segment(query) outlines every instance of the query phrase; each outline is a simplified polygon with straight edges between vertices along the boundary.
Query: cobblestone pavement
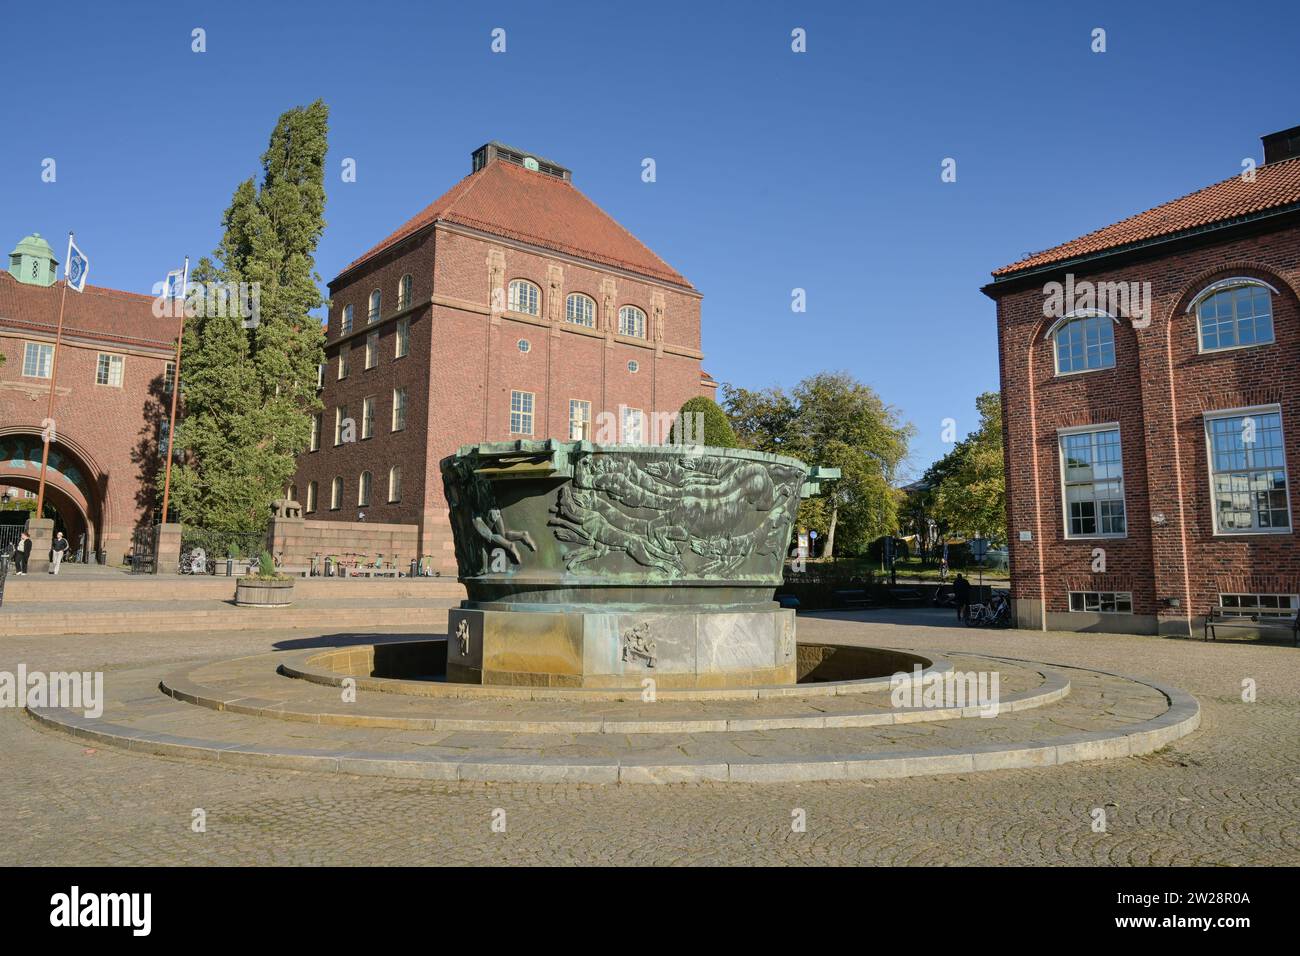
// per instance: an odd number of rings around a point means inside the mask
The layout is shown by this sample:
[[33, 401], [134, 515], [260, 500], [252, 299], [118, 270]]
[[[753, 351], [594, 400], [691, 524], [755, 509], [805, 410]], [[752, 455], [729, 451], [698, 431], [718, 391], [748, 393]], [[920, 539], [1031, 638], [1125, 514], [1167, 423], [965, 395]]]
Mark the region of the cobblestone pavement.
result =
[[[923, 611], [800, 616], [802, 639], [996, 654], [1110, 670], [1170, 683], [1194, 694], [1203, 706], [1202, 729], [1161, 752], [1144, 757], [1026, 770], [853, 783], [633, 786], [438, 784], [219, 767], [85, 746], [61, 734], [45, 731], [11, 708], [0, 711], [0, 748], [6, 780], [0, 791], [0, 864], [570, 864], [1100, 864], [1195, 865], [1300, 864], [1300, 650], [1284, 647], [1102, 635], [969, 630], [949, 626], [949, 613]], [[197, 633], [9, 638], [0, 643], [0, 670], [117, 669], [146, 663], [187, 662], [349, 640], [345, 637], [292, 633]], [[196, 808], [206, 811], [206, 832], [194, 833], [191, 824]], [[1094, 808], [1106, 810], [1106, 833], [1092, 830]], [[1256, 682], [1257, 701], [1242, 702], [1243, 680]], [[805, 833], [791, 828], [799, 810], [806, 819]], [[505, 832], [493, 832], [494, 816], [505, 821]]]

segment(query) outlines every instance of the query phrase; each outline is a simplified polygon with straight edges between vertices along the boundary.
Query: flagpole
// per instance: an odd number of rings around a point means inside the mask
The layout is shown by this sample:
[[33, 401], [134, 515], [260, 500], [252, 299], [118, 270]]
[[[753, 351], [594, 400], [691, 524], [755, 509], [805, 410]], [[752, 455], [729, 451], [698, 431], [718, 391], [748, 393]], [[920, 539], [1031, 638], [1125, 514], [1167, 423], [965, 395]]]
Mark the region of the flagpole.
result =
[[57, 358], [63, 329], [64, 311], [69, 281], [67, 273], [73, 242], [73, 232], [69, 231], [68, 257], [65, 261], [65, 274], [56, 331], [56, 340], [51, 355], [51, 366], [50, 387], [45, 420], [42, 424], [43, 448], [35, 514], [37, 519], [43, 518], [43, 499], [45, 490], [53, 411], [57, 379]]
[[172, 467], [176, 411], [179, 389], [180, 371], [184, 326], [186, 314], [185, 304], [188, 276], [188, 255], [185, 260], [181, 290], [180, 328], [178, 332], [171, 392], [170, 414], [167, 438], [164, 487], [162, 505], [162, 523], [167, 523], [170, 483]]

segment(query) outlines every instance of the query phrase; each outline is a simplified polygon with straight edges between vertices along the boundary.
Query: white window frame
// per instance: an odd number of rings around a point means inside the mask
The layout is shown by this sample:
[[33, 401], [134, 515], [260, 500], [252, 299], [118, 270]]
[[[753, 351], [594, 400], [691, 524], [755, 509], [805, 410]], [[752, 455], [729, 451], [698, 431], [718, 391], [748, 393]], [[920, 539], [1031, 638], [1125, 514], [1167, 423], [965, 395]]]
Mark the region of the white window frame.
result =
[[[1128, 537], [1129, 517], [1123, 450], [1123, 432], [1118, 422], [1057, 429], [1058, 452], [1059, 489], [1063, 521], [1063, 533], [1066, 540], [1123, 539]], [[1068, 488], [1070, 484], [1097, 484], [1098, 478], [1088, 482], [1067, 482], [1066, 438], [1075, 435], [1105, 432], [1114, 431], [1118, 433], [1120, 453], [1120, 498], [1124, 507], [1124, 533], [1098, 531], [1091, 534], [1075, 534], [1071, 533]], [[1102, 519], [1099, 508], [1095, 516], [1097, 529], [1101, 529]], [[1105, 483], [1116, 479], [1099, 479]]]
[[[54, 347], [52, 343], [30, 342], [25, 342], [22, 373], [23, 377], [45, 379], [50, 379], [52, 372]], [[35, 363], [34, 371], [28, 372], [29, 358], [33, 349], [38, 357]], [[43, 366], [44, 374], [40, 373]]]
[[[618, 334], [627, 337], [643, 339], [647, 338], [646, 333], [647, 318], [645, 311], [634, 305], [629, 304], [620, 306], [618, 313]], [[636, 316], [637, 331], [628, 331], [625, 325], [625, 315], [628, 311]]]
[[509, 429], [510, 435], [525, 435], [530, 436], [534, 435], [536, 400], [535, 393], [519, 390], [511, 390]]
[[307, 488], [307, 499], [305, 503], [305, 513], [314, 513], [317, 508], [317, 492], [318, 488], [316, 480], [308, 481]]
[[398, 503], [401, 499], [401, 470], [399, 465], [395, 465], [389, 468], [388, 483], [388, 490], [387, 499], [388, 503]]
[[[541, 316], [541, 293], [540, 288], [529, 280], [516, 278], [511, 280], [508, 286], [508, 302], [507, 307], [509, 311], [532, 316]], [[531, 302], [521, 300], [518, 290], [529, 289]], [[521, 307], [530, 303], [534, 308], [530, 309]]]
[[374, 426], [375, 396], [365, 396], [363, 400], [361, 438], [364, 440], [374, 437]]
[[350, 369], [350, 344], [345, 342], [340, 347], [338, 354], [338, 360], [336, 380], [342, 380], [348, 377]]
[[164, 378], [163, 390], [165, 394], [170, 394], [175, 386], [175, 361], [166, 361], [164, 369]]
[[[1219, 597], [1219, 610], [1224, 616], [1245, 618], [1256, 616], [1259, 621], [1278, 620], [1288, 621], [1295, 618], [1300, 602], [1300, 595], [1270, 592], [1220, 592]], [[1286, 598], [1291, 606], [1284, 611], [1280, 606], [1275, 609], [1261, 606], [1259, 601], [1266, 598], [1278, 600]], [[1243, 598], [1252, 599], [1256, 602], [1253, 607], [1240, 603]], [[1236, 605], [1225, 604], [1225, 598], [1232, 598], [1236, 600]]]
[[349, 417], [346, 404], [341, 404], [336, 407], [334, 438], [334, 447], [338, 447], [342, 445], [343, 425], [344, 420]]
[[[636, 445], [641, 445], [645, 443], [645, 414], [643, 409], [626, 406], [620, 406], [620, 429], [618, 440], [619, 444]], [[628, 427], [630, 414], [635, 425], [634, 430]]]
[[[1066, 377], [1104, 371], [1114, 369], [1117, 363], [1116, 346], [1114, 339], [1114, 331], [1118, 321], [1106, 311], [1094, 309], [1083, 309], [1074, 311], [1063, 317], [1053, 324], [1048, 333], [1052, 343], [1054, 375], [1058, 377]], [[1076, 322], [1085, 322], [1091, 319], [1109, 319], [1111, 335], [1111, 364], [1091, 368], [1073, 369], [1069, 371], [1061, 371], [1061, 356], [1057, 335], [1067, 326]], [[1087, 344], [1085, 336], [1084, 350], [1085, 362], [1087, 355]]]
[[314, 452], [319, 451], [321, 444], [321, 435], [323, 426], [322, 413], [316, 413], [312, 415], [311, 432], [309, 442], [309, 451]]
[[336, 476], [331, 483], [331, 490], [330, 511], [340, 510], [344, 490], [342, 476]]
[[405, 317], [398, 320], [396, 327], [395, 360], [409, 355], [410, 322], [410, 317]]
[[[1281, 294], [1276, 288], [1267, 282], [1255, 278], [1243, 276], [1236, 276], [1216, 281], [1202, 289], [1191, 301], [1184, 313], [1193, 315], [1195, 320], [1198, 350], [1198, 354], [1213, 354], [1276, 344], [1276, 316], [1271, 298], [1269, 302], [1272, 336], [1268, 341], [1205, 348], [1200, 307], [1205, 300], [1230, 289], [1251, 286], [1266, 289], [1274, 296]], [[1234, 337], [1237, 333], [1236, 318], [1234, 309]]]
[[376, 289], [370, 293], [368, 304], [367, 325], [373, 324], [379, 321], [382, 315], [382, 290]]
[[[1133, 614], [1133, 604], [1132, 591], [1070, 591], [1066, 593], [1070, 613], [1125, 614]], [[1109, 603], [1115, 606], [1113, 610], [1106, 610], [1102, 605], [1106, 602], [1102, 600], [1108, 594], [1110, 598]], [[1077, 594], [1082, 598], [1083, 607], [1076, 609], [1074, 599]], [[1127, 610], [1119, 610], [1119, 605], [1122, 601], [1128, 604]], [[1096, 606], [1089, 606], [1089, 596], [1095, 596], [1096, 601], [1090, 602]]]
[[377, 366], [379, 362], [379, 332], [375, 331], [367, 334], [365, 344], [365, 369], [368, 370]]
[[[593, 298], [583, 293], [573, 292], [566, 297], [565, 319], [567, 323], [587, 328], [594, 328], [596, 324], [596, 304]], [[585, 321], [574, 318], [574, 311], [571, 305], [575, 299], [587, 303], [589, 315], [589, 321]]]
[[405, 274], [399, 279], [398, 294], [398, 310], [404, 309], [410, 306], [412, 301], [412, 278], [411, 274]]
[[[591, 439], [591, 401], [577, 399], [569, 399], [569, 440], [574, 441]], [[575, 411], [581, 414], [575, 418]], [[576, 428], [577, 434], [575, 434], [575, 425], [580, 427]]]
[[[1265, 405], [1212, 411], [1203, 413], [1203, 420], [1211, 513], [1215, 537], [1237, 537], [1245, 535], [1268, 535], [1291, 534], [1294, 528], [1294, 519], [1291, 502], [1292, 491], [1286, 453], [1286, 426], [1280, 404]], [[1211, 425], [1211, 421], [1237, 417], [1245, 418], [1267, 414], [1277, 414], [1282, 435], [1281, 451], [1283, 460], [1281, 468], [1286, 480], [1287, 526], [1274, 528], [1224, 529], [1220, 527], [1214, 479], [1216, 475]], [[1277, 470], [1270, 468], [1229, 469], [1225, 472]], [[1258, 520], [1258, 514], [1253, 512], [1253, 519]]]
[[404, 431], [406, 427], [406, 387], [395, 387], [392, 392], [392, 408], [390, 424], [390, 432]]
[[353, 306], [349, 304], [343, 307], [342, 314], [340, 335], [346, 335], [352, 332], [353, 326]]
[[373, 483], [373, 476], [370, 471], [366, 470], [359, 474], [357, 504], [358, 507], [370, 507], [371, 494]]
[[[125, 357], [119, 354], [99, 352], [97, 353], [95, 382], [97, 386], [123, 388], [124, 376]], [[106, 381], [100, 382], [100, 373], [105, 359], [108, 359], [105, 376]], [[117, 371], [116, 381], [113, 380], [114, 365]]]

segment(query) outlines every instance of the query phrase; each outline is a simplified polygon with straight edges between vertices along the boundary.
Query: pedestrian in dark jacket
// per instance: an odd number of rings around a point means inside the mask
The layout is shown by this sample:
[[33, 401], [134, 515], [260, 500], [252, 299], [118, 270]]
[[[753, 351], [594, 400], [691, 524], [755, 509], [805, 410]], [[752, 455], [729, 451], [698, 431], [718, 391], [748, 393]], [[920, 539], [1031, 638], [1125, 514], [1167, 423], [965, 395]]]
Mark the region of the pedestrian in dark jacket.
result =
[[953, 588], [958, 620], [964, 622], [969, 614], [970, 596], [971, 586], [962, 574], [958, 573], [954, 581]]
[[50, 574], [57, 575], [62, 561], [66, 552], [68, 551], [70, 544], [64, 536], [62, 532], [57, 532], [56, 537], [51, 550], [51, 565], [49, 571]]
[[33, 547], [32, 541], [28, 532], [23, 531], [14, 553], [16, 573], [20, 575], [26, 575], [28, 567], [28, 560]]

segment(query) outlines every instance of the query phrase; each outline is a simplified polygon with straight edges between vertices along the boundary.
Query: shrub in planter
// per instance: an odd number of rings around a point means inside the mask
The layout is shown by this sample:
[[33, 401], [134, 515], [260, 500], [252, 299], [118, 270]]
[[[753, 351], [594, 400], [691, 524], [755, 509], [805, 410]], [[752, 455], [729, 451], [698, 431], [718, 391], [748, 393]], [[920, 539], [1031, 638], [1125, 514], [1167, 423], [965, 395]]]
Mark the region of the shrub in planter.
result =
[[251, 573], [237, 580], [236, 587], [235, 603], [240, 606], [265, 607], [283, 607], [292, 604], [293, 586], [293, 578], [276, 572], [273, 560], [269, 552], [263, 551], [259, 558], [258, 571], [255, 575]]

